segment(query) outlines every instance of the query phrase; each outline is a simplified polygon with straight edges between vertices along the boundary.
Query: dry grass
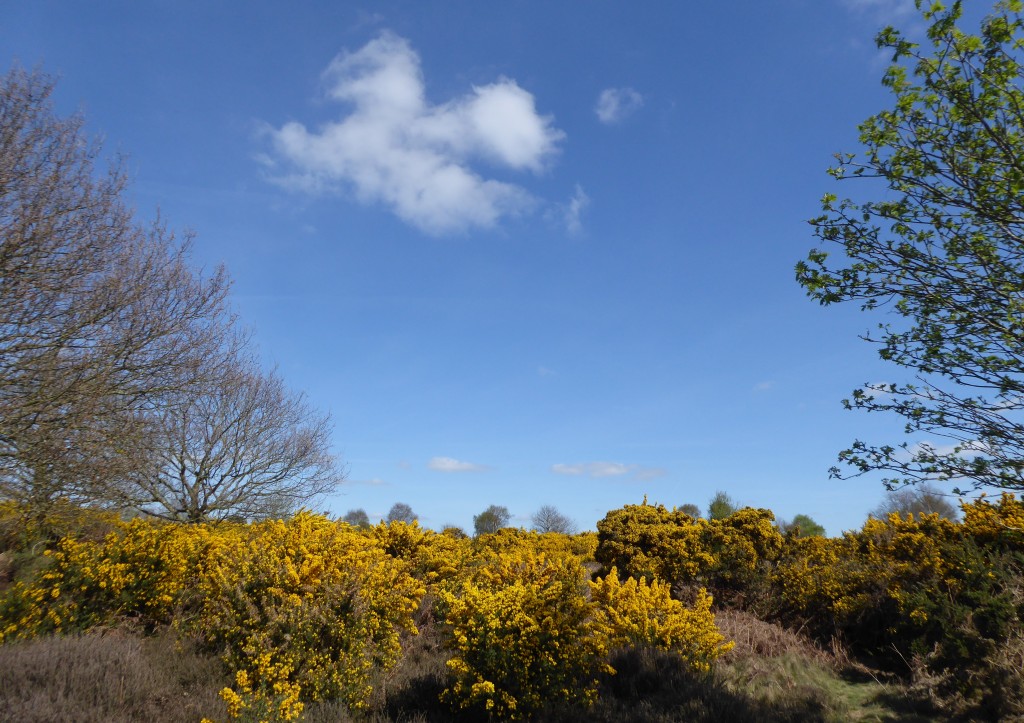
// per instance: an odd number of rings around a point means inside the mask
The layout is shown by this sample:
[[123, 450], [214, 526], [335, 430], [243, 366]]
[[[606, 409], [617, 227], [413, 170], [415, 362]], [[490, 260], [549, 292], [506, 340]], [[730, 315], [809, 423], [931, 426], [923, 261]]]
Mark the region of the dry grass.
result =
[[[767, 723], [830, 721], [927, 721], [905, 708], [903, 689], [868, 679], [851, 680], [844, 676], [842, 658], [814, 647], [803, 637], [744, 613], [732, 611], [718, 614], [724, 632], [738, 641], [735, 650], [721, 660], [713, 674], [690, 673], [672, 654], [650, 650], [622, 650], [611, 659], [618, 674], [602, 679], [599, 702], [591, 709], [551, 708], [534, 718], [541, 723], [567, 723], [584, 719], [598, 723], [678, 723], [693, 721], [727, 721]], [[129, 630], [109, 630], [75, 637], [44, 638], [0, 646], [0, 721], [38, 722], [198, 721], [203, 716], [223, 720], [226, 713], [217, 691], [229, 682], [218, 659], [202, 654], [167, 630], [145, 639]], [[456, 715], [437, 699], [445, 684], [447, 651], [442, 647], [439, 631], [426, 605], [419, 622], [421, 633], [405, 640], [405, 656], [397, 668], [376, 683], [371, 710], [355, 716], [336, 701], [308, 705], [304, 719], [310, 723], [433, 723], [474, 720], [470, 715]]]
[[27, 723], [86, 723], [144, 721], [155, 723], [178, 721], [197, 721], [204, 716], [225, 716], [226, 712], [217, 692], [227, 683], [221, 664], [214, 658], [197, 654], [186, 642], [181, 645], [169, 631], [150, 638], [142, 638], [123, 631], [114, 630], [67, 637], [47, 637], [0, 646], [0, 720]]
[[830, 667], [841, 668], [848, 664], [848, 658], [839, 646], [835, 645], [828, 651], [821, 649], [805, 636], [776, 624], [764, 621], [750, 613], [738, 610], [716, 610], [715, 619], [717, 625], [726, 639], [734, 641], [736, 646], [727, 655], [727, 659], [739, 659], [751, 656], [770, 658], [777, 658], [787, 655], [795, 655]]

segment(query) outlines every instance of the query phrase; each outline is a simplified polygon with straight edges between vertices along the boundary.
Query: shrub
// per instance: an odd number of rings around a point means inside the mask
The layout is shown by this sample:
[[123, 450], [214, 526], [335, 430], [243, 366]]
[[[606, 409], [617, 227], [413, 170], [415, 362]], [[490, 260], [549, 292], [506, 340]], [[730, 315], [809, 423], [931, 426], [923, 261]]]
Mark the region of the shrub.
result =
[[733, 647], [731, 643], [724, 643], [724, 639], [715, 624], [715, 618], [711, 611], [712, 597], [701, 589], [692, 608], [688, 610], [680, 601], [672, 599], [669, 585], [655, 580], [650, 582], [629, 578], [620, 582], [616, 568], [612, 569], [606, 576], [591, 584], [592, 599], [597, 604], [599, 619], [606, 629], [610, 644], [615, 647], [649, 647], [676, 652], [693, 671], [709, 671], [713, 661]]
[[416, 633], [412, 617], [424, 593], [422, 585], [408, 574], [406, 564], [386, 554], [371, 538], [317, 515], [302, 512], [286, 522], [270, 521], [253, 525], [231, 545], [223, 548], [198, 583], [196, 616], [186, 624], [223, 652], [231, 669], [245, 672], [250, 690], [275, 689], [285, 684], [298, 684], [304, 700], [339, 698], [353, 710], [366, 707], [374, 674], [390, 669], [400, 656], [400, 632]]
[[472, 578], [439, 593], [439, 602], [454, 655], [447, 663], [453, 678], [443, 697], [457, 707], [481, 710], [502, 720], [529, 717], [547, 703], [574, 702], [589, 706], [596, 698], [597, 674], [606, 655], [605, 640], [586, 595], [585, 571], [575, 558], [552, 559], [523, 548], [494, 554], [488, 565], [476, 568]]

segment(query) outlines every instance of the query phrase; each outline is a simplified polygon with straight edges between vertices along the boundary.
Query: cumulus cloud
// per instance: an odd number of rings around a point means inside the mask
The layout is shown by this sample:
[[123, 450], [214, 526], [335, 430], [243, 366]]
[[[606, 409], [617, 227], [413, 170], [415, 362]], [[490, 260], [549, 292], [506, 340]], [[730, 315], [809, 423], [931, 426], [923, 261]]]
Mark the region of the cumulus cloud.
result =
[[619, 123], [640, 108], [643, 104], [643, 98], [641, 94], [629, 87], [607, 88], [600, 93], [595, 108], [595, 112], [598, 118], [602, 123], [609, 124]]
[[470, 163], [481, 162], [516, 171], [540, 172], [548, 164], [566, 134], [554, 127], [551, 117], [538, 114], [533, 96], [508, 77], [487, 85], [475, 86], [463, 96], [437, 106], [427, 102], [420, 59], [407, 40], [386, 31], [358, 51], [342, 53], [333, 60], [321, 76], [326, 97], [350, 107], [350, 113], [313, 131], [297, 121], [266, 131], [272, 145], [273, 179], [297, 191], [320, 193], [351, 189], [361, 202], [385, 204], [403, 220], [430, 234], [439, 234], [495, 225], [503, 216], [524, 212], [536, 202], [521, 186], [483, 177]]
[[571, 476], [585, 476], [594, 478], [613, 477], [628, 475], [640, 480], [648, 480], [666, 475], [666, 471], [661, 468], [624, 464], [616, 462], [605, 462], [588, 462], [572, 464], [555, 464], [550, 468], [554, 473]]
[[487, 466], [459, 460], [448, 457], [432, 457], [428, 463], [428, 467], [433, 470], [443, 472], [479, 472], [489, 470]]

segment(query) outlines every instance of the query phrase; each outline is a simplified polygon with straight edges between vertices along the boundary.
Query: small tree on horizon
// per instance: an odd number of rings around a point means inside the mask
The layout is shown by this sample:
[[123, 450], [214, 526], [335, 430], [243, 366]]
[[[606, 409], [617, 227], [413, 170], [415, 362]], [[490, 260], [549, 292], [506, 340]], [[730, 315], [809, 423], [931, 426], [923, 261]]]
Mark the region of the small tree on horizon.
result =
[[926, 483], [905, 487], [887, 492], [885, 498], [868, 516], [885, 520], [892, 513], [897, 513], [903, 516], [909, 514], [918, 515], [935, 513], [944, 518], [954, 521], [959, 520], [959, 509], [939, 489], [932, 485]]
[[691, 503], [687, 503], [680, 506], [678, 510], [696, 519], [701, 518], [701, 509], [695, 504]]
[[783, 522], [779, 524], [780, 530], [784, 533], [795, 532], [801, 537], [813, 537], [817, 536], [822, 537], [826, 536], [826, 529], [806, 514], [796, 514], [790, 522]]
[[393, 505], [389, 511], [386, 518], [386, 523], [401, 522], [411, 524], [419, 519], [409, 505], [405, 503], [399, 502]]
[[491, 505], [478, 515], [474, 516], [473, 520], [474, 524], [474, 532], [476, 536], [493, 533], [507, 526], [511, 516], [509, 510], [503, 506]]
[[711, 500], [708, 507], [708, 520], [719, 520], [727, 518], [737, 510], [739, 505], [736, 501], [723, 491], [718, 491]]
[[357, 508], [348, 511], [341, 519], [341, 521], [358, 528], [365, 528], [370, 527], [370, 521], [367, 512], [361, 508]]
[[577, 527], [574, 521], [561, 513], [553, 505], [544, 505], [532, 516], [531, 520], [533, 529], [540, 533], [546, 533], [575, 534]]

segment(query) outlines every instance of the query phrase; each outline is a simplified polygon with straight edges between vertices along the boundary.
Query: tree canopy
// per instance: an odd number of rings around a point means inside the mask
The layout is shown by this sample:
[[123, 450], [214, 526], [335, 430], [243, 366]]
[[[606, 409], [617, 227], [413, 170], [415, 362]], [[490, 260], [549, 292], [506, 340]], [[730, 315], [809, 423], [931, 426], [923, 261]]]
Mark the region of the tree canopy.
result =
[[204, 275], [190, 265], [190, 237], [179, 240], [160, 223], [142, 224], [124, 199], [128, 181], [118, 163], [106, 169], [99, 161], [99, 146], [84, 135], [82, 117], [59, 118], [51, 106], [54, 81], [43, 73], [14, 69], [0, 80], [0, 497], [40, 513], [58, 501], [134, 509], [167, 518], [193, 521], [231, 516], [254, 517], [282, 513], [333, 488], [341, 479], [329, 454], [329, 421], [287, 390], [277, 375], [264, 373], [248, 347], [248, 335], [240, 333], [226, 300], [230, 281], [223, 267]]
[[531, 519], [532, 526], [534, 530], [540, 533], [550, 533], [573, 534], [577, 531], [577, 527], [574, 521], [560, 512], [553, 505], [544, 505], [535, 512]]
[[410, 524], [417, 521], [418, 517], [409, 505], [401, 502], [396, 502], [390, 509], [385, 519], [389, 523], [400, 522]]
[[723, 491], [718, 491], [709, 502], [707, 515], [709, 520], [720, 520], [730, 516], [740, 508], [738, 504], [733, 498]]
[[488, 534], [493, 533], [507, 526], [511, 516], [509, 510], [503, 506], [492, 505], [473, 518], [475, 535]]
[[832, 469], [837, 478], [881, 469], [890, 487], [933, 479], [976, 488], [1024, 489], [1024, 118], [1022, 4], [1019, 0], [998, 3], [975, 35], [962, 30], [962, 2], [948, 6], [917, 2], [929, 29], [922, 48], [891, 27], [878, 34], [878, 46], [892, 53], [893, 63], [882, 80], [894, 97], [893, 107], [868, 118], [860, 127], [861, 154], [840, 154], [830, 174], [844, 184], [855, 178], [860, 190], [879, 199], [858, 201], [826, 194], [821, 215], [810, 222], [824, 247], [838, 247], [838, 255], [817, 247], [797, 267], [796, 277], [810, 296], [824, 305], [855, 301], [865, 310], [885, 310], [890, 315], [863, 338], [877, 346], [879, 357], [911, 372], [901, 381], [863, 384], [844, 403], [848, 408], [896, 413], [904, 418], [907, 437], [901, 444], [874, 444], [857, 440], [839, 456], [852, 472]]

